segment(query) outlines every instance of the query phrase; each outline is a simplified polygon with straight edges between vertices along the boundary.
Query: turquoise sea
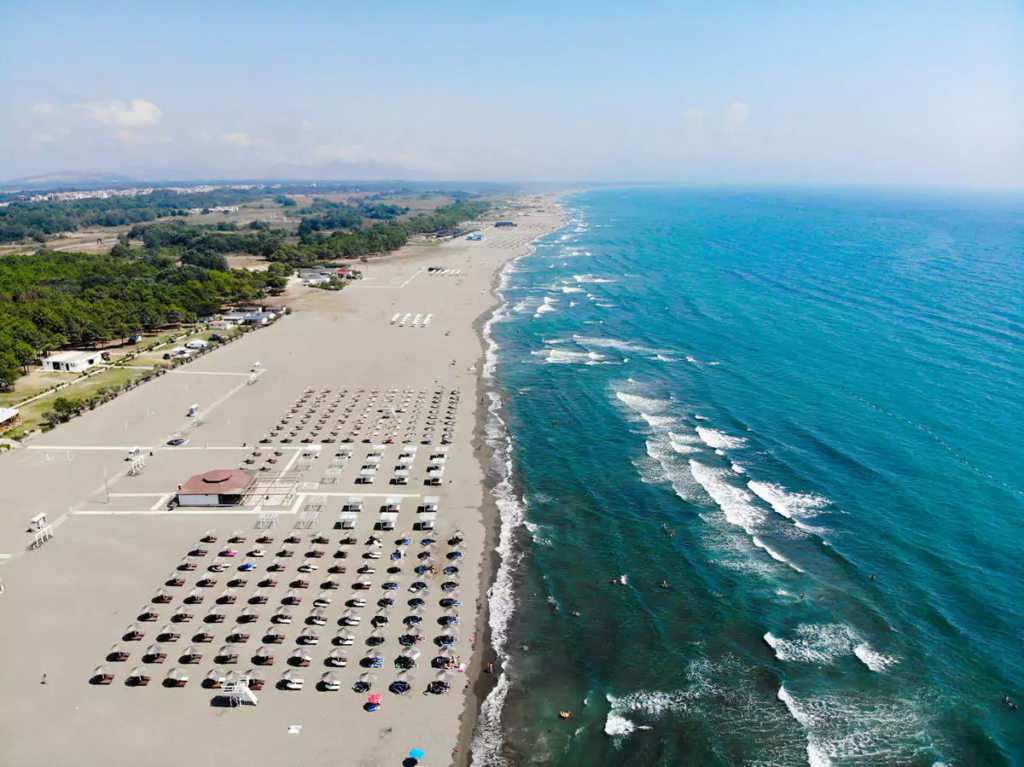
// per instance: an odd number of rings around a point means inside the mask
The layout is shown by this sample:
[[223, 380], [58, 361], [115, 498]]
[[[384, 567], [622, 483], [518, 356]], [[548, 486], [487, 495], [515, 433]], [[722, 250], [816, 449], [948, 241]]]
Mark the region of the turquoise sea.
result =
[[484, 707], [474, 742], [477, 764], [612, 765], [1024, 765], [1024, 709], [1012, 711], [1002, 696], [1024, 704], [1024, 206], [1009, 197], [837, 191], [660, 188], [590, 191], [567, 198], [568, 227], [546, 238], [503, 273], [503, 305], [489, 325], [492, 465], [502, 517], [502, 567], [491, 596], [492, 627], [504, 674]]

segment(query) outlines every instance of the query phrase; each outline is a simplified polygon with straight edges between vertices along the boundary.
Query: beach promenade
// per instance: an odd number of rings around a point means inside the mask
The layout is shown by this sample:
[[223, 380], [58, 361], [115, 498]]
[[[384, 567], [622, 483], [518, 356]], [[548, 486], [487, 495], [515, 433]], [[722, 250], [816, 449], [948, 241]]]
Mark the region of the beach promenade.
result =
[[[178, 371], [161, 377], [0, 457], [0, 654], [0, 765], [193, 764], [302, 764], [401, 765], [412, 749], [423, 749], [422, 766], [457, 762], [471, 682], [480, 672], [481, 619], [494, 520], [485, 491], [478, 388], [483, 352], [477, 321], [496, 302], [492, 290], [497, 271], [535, 239], [561, 226], [561, 212], [546, 198], [530, 198], [528, 206], [501, 215], [518, 223], [507, 230], [481, 223], [484, 240], [413, 246], [364, 266], [365, 278], [339, 293], [301, 288], [291, 298], [292, 315]], [[204, 472], [242, 468], [257, 479], [238, 507], [174, 507], [178, 486]], [[233, 708], [212, 704], [231, 675], [263, 683], [252, 688], [259, 705]], [[53, 537], [32, 551], [29, 521], [45, 513]], [[131, 474], [127, 451], [137, 446], [145, 466]], [[436, 502], [435, 530], [418, 530]], [[378, 711], [365, 710], [371, 694], [383, 696]], [[394, 663], [402, 653], [415, 666], [403, 672]], [[404, 696], [388, 690], [395, 681], [409, 681]], [[110, 684], [96, 684], [96, 673], [113, 675]], [[180, 434], [186, 443], [172, 448], [166, 441]], [[195, 404], [202, 418], [188, 417]]]

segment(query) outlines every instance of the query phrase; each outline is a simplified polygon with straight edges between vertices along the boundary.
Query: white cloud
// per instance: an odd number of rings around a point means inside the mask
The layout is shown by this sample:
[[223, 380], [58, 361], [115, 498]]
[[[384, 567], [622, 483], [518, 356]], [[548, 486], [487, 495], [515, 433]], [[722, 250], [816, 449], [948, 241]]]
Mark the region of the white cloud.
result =
[[30, 109], [31, 113], [42, 116], [50, 116], [55, 114], [58, 112], [58, 108], [54, 105], [49, 103], [39, 103], [31, 105]]
[[105, 105], [97, 102], [79, 105], [88, 111], [90, 117], [100, 123], [111, 126], [130, 128], [156, 125], [160, 121], [162, 114], [160, 108], [153, 104], [139, 99], [133, 99], [129, 102], [115, 101]]
[[260, 138], [254, 138], [247, 133], [224, 133], [220, 138], [224, 141], [231, 143], [237, 146], [262, 146], [267, 142]]
[[314, 123], [304, 119], [300, 123], [303, 131], [310, 131], [315, 127]]
[[698, 107], [692, 107], [687, 109], [683, 116], [684, 122], [690, 125], [700, 125], [705, 121], [707, 114], [705, 110]]
[[750, 104], [738, 103], [733, 103], [725, 110], [724, 119], [726, 129], [732, 133], [736, 133], [742, 129], [746, 123], [749, 117], [751, 109]]
[[247, 134], [243, 133], [233, 133], [229, 134], [222, 134], [221, 139], [226, 142], [243, 148], [248, 147], [261, 146], [266, 143], [259, 139], [254, 138]]

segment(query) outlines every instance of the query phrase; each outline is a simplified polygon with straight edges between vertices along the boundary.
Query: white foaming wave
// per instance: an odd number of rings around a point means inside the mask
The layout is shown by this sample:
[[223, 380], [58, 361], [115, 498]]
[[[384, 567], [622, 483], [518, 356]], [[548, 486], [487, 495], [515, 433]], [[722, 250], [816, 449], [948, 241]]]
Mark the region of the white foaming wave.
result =
[[743, 489], [729, 483], [724, 477], [724, 472], [697, 462], [691, 459], [689, 462], [691, 474], [721, 509], [729, 523], [741, 527], [749, 534], [753, 535], [756, 528], [765, 522], [765, 514], [752, 504], [753, 497]]
[[667, 426], [675, 422], [677, 420], [674, 416], [652, 415], [645, 413], [641, 413], [641, 417], [650, 425], [655, 428]]
[[[604, 729], [605, 734], [612, 737], [624, 737], [635, 731], [637, 727], [633, 722], [617, 713], [611, 712], [607, 716]], [[640, 729], [651, 729], [649, 727]]]
[[553, 299], [549, 297], [545, 297], [540, 305], [536, 309], [534, 316], [535, 318], [547, 313], [554, 312], [557, 310]]
[[613, 279], [598, 277], [592, 274], [585, 274], [583, 275], [573, 275], [574, 280], [578, 283], [600, 284], [617, 282]]
[[599, 362], [604, 359], [604, 356], [595, 352], [582, 352], [559, 349], [554, 349], [536, 350], [530, 353], [535, 356], [540, 356], [545, 357], [545, 362], [549, 364], [591, 364]]
[[642, 483], [651, 484], [669, 483], [679, 498], [689, 501], [696, 499], [700, 492], [700, 486], [696, 484], [687, 464], [680, 460], [668, 435], [663, 431], [656, 430], [646, 441], [647, 461], [633, 461], [634, 465], [639, 471]]
[[774, 559], [789, 566], [797, 572], [804, 573], [805, 571], [794, 564], [784, 556], [771, 548], [766, 544], [757, 536], [753, 536], [752, 541], [755, 546], [765, 551]]
[[677, 453], [685, 455], [700, 452], [699, 440], [686, 433], [669, 432], [669, 436], [673, 450]]
[[764, 635], [764, 640], [774, 651], [777, 659], [781, 661], [808, 663], [820, 665], [831, 665], [840, 658], [853, 655], [870, 670], [877, 673], [884, 673], [889, 667], [898, 662], [897, 658], [878, 653], [850, 626], [843, 624], [801, 624], [795, 629], [791, 638], [787, 639], [775, 636], [770, 631]]
[[562, 286], [560, 289], [562, 293], [568, 294], [569, 293], [576, 293], [585, 292], [583, 288], [576, 287], [572, 286]]
[[742, 447], [746, 444], [746, 439], [732, 436], [717, 430], [698, 426], [695, 430], [702, 441], [708, 446], [715, 449], [723, 450], [736, 449]]
[[686, 361], [691, 363], [695, 363], [698, 361], [693, 357], [689, 355], [685, 357]]
[[654, 359], [658, 361], [669, 362], [675, 362], [676, 360], [661, 354], [657, 354]]
[[639, 395], [616, 391], [616, 398], [631, 409], [639, 413], [655, 414], [662, 411], [671, 403], [667, 400], [643, 397]]
[[777, 694], [778, 699], [783, 702], [794, 719], [806, 728], [812, 727], [814, 722], [813, 718], [803, 712], [793, 697], [782, 684]]
[[746, 473], [746, 470], [738, 464], [734, 463], [730, 466], [734, 472], [738, 474], [742, 474]]
[[894, 664], [899, 662], [897, 658], [879, 653], [871, 648], [867, 642], [863, 642], [854, 648], [854, 653], [859, 660], [871, 671], [877, 673], [884, 673]]
[[687, 666], [686, 676], [689, 684], [688, 688], [672, 691], [654, 691], [642, 690], [620, 697], [610, 694], [605, 695], [611, 706], [606, 723], [606, 733], [610, 734], [609, 727], [627, 730], [615, 735], [627, 735], [637, 729], [652, 729], [648, 727], [635, 725], [626, 715], [638, 714], [656, 719], [667, 714], [676, 715], [688, 715], [699, 711], [701, 707], [701, 699], [715, 696], [718, 691], [713, 682], [716, 670], [710, 662], [700, 659], [689, 662]]
[[917, 763], [935, 751], [935, 735], [926, 728], [928, 705], [919, 699], [878, 700], [854, 693], [846, 696], [822, 695], [798, 699], [783, 684], [776, 695], [785, 705], [791, 717], [803, 727], [807, 736], [807, 760], [814, 767], [825, 767], [834, 763], [865, 764], [886, 764]]
[[774, 511], [787, 519], [791, 519], [795, 516], [806, 518], [812, 517], [818, 514], [820, 510], [830, 503], [829, 499], [816, 495], [791, 492], [781, 485], [751, 480], [747, 483], [750, 490], [767, 503]]
[[573, 340], [578, 344], [588, 348], [593, 347], [614, 349], [620, 352], [640, 354], [645, 353], [653, 353], [654, 351], [632, 342], [605, 338], [574, 335]]

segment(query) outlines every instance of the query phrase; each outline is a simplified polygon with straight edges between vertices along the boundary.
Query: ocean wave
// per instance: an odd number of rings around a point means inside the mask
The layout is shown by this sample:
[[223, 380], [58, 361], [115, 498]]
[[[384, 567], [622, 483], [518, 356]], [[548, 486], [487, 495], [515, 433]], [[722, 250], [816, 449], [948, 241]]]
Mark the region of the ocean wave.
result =
[[752, 541], [755, 546], [765, 551], [775, 560], [787, 565], [796, 571], [802, 573], [806, 572], [796, 565], [787, 558], [770, 547], [766, 544], [757, 536], [753, 536]]
[[899, 660], [894, 657], [878, 653], [851, 627], [845, 624], [801, 624], [795, 629], [791, 638], [787, 639], [776, 636], [770, 632], [764, 634], [764, 640], [773, 650], [778, 660], [819, 665], [832, 665], [841, 658], [853, 655], [872, 672], [883, 673]]
[[616, 391], [616, 398], [628, 407], [638, 413], [654, 414], [662, 411], [671, 403], [667, 400], [643, 397], [639, 395]]
[[582, 275], [573, 275], [573, 279], [578, 283], [597, 284], [613, 283], [617, 280], [598, 277], [592, 274], [584, 274]]
[[778, 514], [788, 519], [796, 517], [809, 518], [816, 516], [823, 508], [831, 503], [829, 499], [816, 495], [791, 492], [781, 485], [751, 480], [747, 484], [750, 490], [769, 505]]
[[926, 731], [926, 705], [919, 699], [879, 700], [854, 693], [845, 695], [829, 694], [798, 696], [782, 685], [777, 694], [791, 717], [804, 729], [807, 739], [807, 761], [813, 767], [825, 767], [836, 763], [851, 764], [877, 764], [926, 763], [933, 760], [936, 747], [933, 736]]
[[898, 662], [897, 658], [879, 653], [872, 649], [868, 643], [864, 642], [854, 647], [854, 653], [859, 660], [871, 671], [877, 673], [885, 673], [893, 665]]
[[714, 429], [698, 426], [695, 430], [702, 441], [708, 446], [715, 449], [723, 450], [736, 449], [742, 447], [746, 444], [746, 438], [735, 437]]
[[604, 355], [594, 352], [580, 352], [561, 349], [554, 349], [536, 350], [530, 353], [535, 356], [541, 356], [545, 358], [545, 362], [549, 364], [591, 364], [605, 360]]
[[560, 290], [564, 294], [585, 292], [583, 288], [572, 286], [561, 286], [560, 288], [556, 288], [556, 290]]
[[684, 433], [670, 432], [669, 437], [672, 448], [678, 454], [686, 455], [700, 452], [701, 448], [698, 440], [693, 436]]
[[676, 418], [672, 416], [660, 415], [653, 415], [646, 413], [641, 413], [641, 417], [650, 425], [655, 428], [664, 427], [676, 422]]
[[593, 347], [611, 349], [624, 353], [642, 354], [647, 353], [654, 353], [654, 351], [645, 347], [632, 342], [615, 339], [574, 335], [573, 340], [581, 346], [589, 348]]
[[534, 317], [539, 317], [543, 314], [558, 311], [554, 303], [554, 299], [549, 297], [545, 297], [540, 305], [536, 309]]
[[720, 508], [729, 523], [741, 527], [752, 536], [757, 528], [766, 521], [764, 513], [751, 503], [753, 497], [743, 489], [727, 482], [723, 471], [705, 465], [691, 459], [689, 463], [691, 474]]

